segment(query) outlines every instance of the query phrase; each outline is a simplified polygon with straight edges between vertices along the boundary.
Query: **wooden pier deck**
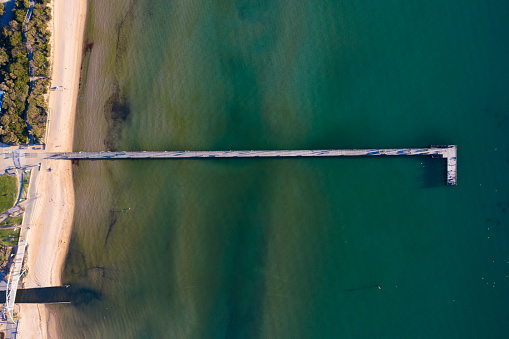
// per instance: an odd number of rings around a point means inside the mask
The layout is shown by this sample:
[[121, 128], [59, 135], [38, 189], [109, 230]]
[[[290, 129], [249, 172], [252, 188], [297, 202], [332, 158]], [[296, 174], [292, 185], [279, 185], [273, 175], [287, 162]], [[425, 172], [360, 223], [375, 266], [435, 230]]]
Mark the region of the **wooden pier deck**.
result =
[[342, 149], [320, 150], [259, 150], [237, 151], [161, 151], [153, 152], [149, 151], [135, 152], [64, 152], [44, 153], [43, 158], [48, 159], [77, 160], [142, 159], [182, 159], [205, 158], [241, 158], [286, 157], [338, 157], [361, 156], [427, 156], [438, 157], [447, 159], [447, 185], [457, 185], [456, 145], [447, 145], [445, 146], [434, 146], [427, 148], [378, 149]]

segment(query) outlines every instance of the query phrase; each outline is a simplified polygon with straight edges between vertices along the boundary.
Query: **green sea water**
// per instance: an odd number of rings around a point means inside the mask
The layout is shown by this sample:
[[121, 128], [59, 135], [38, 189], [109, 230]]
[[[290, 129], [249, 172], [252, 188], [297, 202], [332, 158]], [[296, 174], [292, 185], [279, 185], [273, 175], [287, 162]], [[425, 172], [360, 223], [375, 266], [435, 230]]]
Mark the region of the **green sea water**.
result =
[[509, 290], [509, 186], [506, 180], [509, 167], [509, 3], [501, 0], [429, 1], [424, 2], [347, 0], [343, 1], [236, 0], [224, 1], [174, 0], [90, 0], [74, 150], [207, 150], [422, 147], [432, 144], [458, 144], [458, 187], [446, 187], [444, 160], [414, 157], [327, 159], [224, 159], [79, 162], [74, 168], [76, 208], [72, 240], [62, 279], [77, 292], [77, 303], [52, 308], [58, 315], [63, 338], [507, 338]]

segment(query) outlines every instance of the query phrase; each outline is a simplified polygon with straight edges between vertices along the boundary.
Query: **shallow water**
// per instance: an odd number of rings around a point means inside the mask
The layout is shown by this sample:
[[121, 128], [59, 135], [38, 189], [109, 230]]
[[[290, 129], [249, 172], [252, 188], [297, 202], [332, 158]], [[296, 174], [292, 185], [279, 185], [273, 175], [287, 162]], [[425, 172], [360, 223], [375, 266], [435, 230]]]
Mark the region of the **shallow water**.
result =
[[432, 144], [458, 144], [458, 187], [445, 187], [445, 162], [426, 158], [151, 160], [147, 161], [81, 162], [74, 168], [77, 204], [72, 242], [63, 277], [65, 282], [88, 293], [77, 305], [58, 307], [63, 337], [126, 338], [179, 337], [278, 338], [371, 337], [452, 338], [503, 337], [509, 329], [506, 318], [509, 293], [508, 188], [505, 178], [509, 166], [508, 115], [509, 6], [504, 1], [428, 2], [419, 5], [396, 0], [375, 4], [370, 1], [221, 1], [100, 1], [91, 0], [76, 129], [75, 150], [184, 150], [420, 147]]

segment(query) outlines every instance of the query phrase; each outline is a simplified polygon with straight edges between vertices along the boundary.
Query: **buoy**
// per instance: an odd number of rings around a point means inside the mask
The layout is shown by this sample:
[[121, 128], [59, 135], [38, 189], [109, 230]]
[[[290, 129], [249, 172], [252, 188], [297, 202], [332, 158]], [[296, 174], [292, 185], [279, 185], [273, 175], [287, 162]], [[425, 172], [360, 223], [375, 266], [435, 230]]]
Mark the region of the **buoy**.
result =
[[378, 289], [380, 289], [382, 288], [378, 285], [377, 284]]

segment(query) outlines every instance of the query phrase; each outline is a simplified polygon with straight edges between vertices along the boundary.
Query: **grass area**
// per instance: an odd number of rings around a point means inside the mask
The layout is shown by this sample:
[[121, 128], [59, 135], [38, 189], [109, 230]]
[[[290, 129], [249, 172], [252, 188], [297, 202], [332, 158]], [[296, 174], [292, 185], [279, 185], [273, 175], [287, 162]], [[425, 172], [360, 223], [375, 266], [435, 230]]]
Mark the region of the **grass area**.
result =
[[5, 175], [0, 176], [0, 213], [12, 208], [15, 201], [17, 197], [18, 191], [17, 183], [18, 179], [15, 175], [9, 175], [3, 174]]
[[18, 240], [20, 232], [19, 228], [15, 230], [13, 229], [0, 230], [0, 243], [1, 245], [10, 247], [11, 246], [15, 246], [18, 244]]
[[21, 214], [20, 216], [12, 217], [10, 217], [4, 220], [4, 221], [0, 223], [0, 228], [11, 226], [14, 226], [21, 225], [23, 216]]

